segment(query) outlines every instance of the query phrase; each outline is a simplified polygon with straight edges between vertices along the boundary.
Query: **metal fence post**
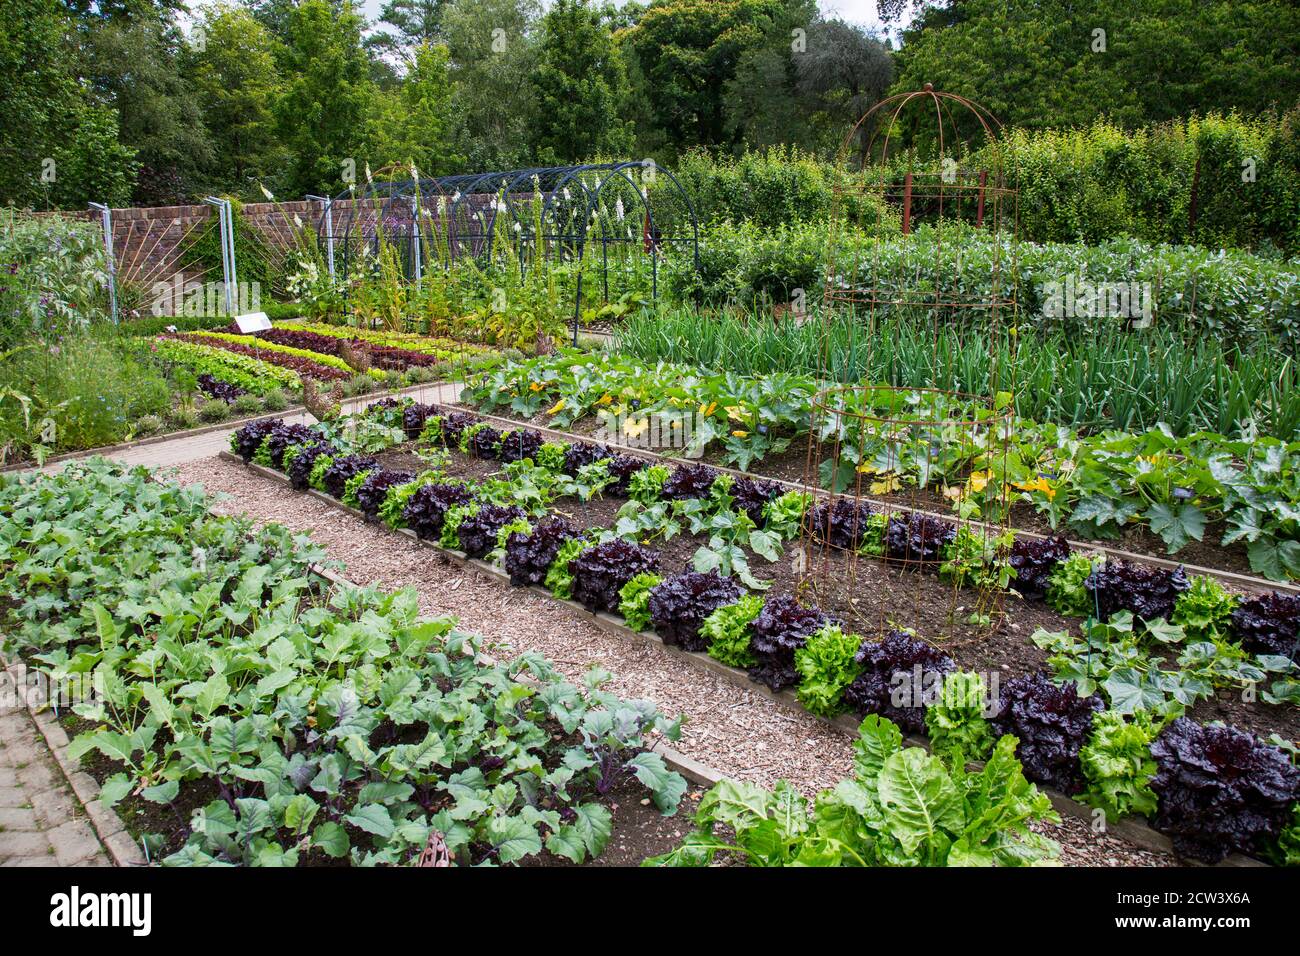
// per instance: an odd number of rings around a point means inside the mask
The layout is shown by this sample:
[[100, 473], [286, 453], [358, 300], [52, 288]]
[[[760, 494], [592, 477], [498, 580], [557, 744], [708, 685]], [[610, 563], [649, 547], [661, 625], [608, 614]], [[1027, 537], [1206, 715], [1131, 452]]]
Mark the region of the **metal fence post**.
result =
[[233, 224], [233, 212], [231, 204], [228, 200], [215, 197], [206, 197], [203, 202], [215, 207], [218, 211], [222, 258], [225, 302], [227, 315], [234, 315], [233, 293], [237, 278], [234, 247]]
[[324, 209], [324, 223], [326, 235], [327, 264], [329, 276], [332, 280], [335, 276], [334, 241], [332, 218], [332, 205], [333, 201], [332, 197], [309, 194], [304, 197], [309, 201], [318, 201], [323, 203]]
[[114, 325], [119, 322], [118, 308], [116, 290], [116, 267], [113, 241], [111, 209], [108, 205], [99, 203], [89, 203], [89, 207], [100, 212], [104, 237], [104, 243], [107, 259], [108, 284], [110, 300], [110, 314]]

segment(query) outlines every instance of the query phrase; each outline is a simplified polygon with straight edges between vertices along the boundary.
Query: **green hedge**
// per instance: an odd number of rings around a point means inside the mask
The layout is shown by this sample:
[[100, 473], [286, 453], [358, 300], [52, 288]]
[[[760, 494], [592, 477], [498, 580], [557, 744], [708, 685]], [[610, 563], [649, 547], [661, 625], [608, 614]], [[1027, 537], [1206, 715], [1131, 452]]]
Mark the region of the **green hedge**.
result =
[[[1290, 256], [1300, 253], [1300, 109], [1250, 119], [1234, 114], [1196, 117], [1130, 131], [1102, 122], [1085, 129], [1008, 132], [1002, 145], [1009, 183], [1018, 189], [1019, 237], [1036, 242], [1099, 242], [1124, 236], [1160, 243], [1182, 243]], [[693, 202], [701, 227], [725, 222], [752, 223], [762, 231], [826, 222], [833, 213], [834, 166], [796, 149], [774, 148], [733, 157], [717, 157], [698, 151], [686, 154], [673, 171]], [[841, 210], [848, 219], [871, 232], [897, 234], [901, 212], [895, 204], [882, 211], [873, 199], [855, 198]], [[685, 207], [662, 176], [651, 194], [659, 218], [669, 230], [680, 227]], [[1253, 159], [1253, 181], [1243, 181], [1246, 160]], [[1194, 225], [1190, 217], [1194, 179], [1197, 209]], [[903, 155], [899, 155], [897, 177], [901, 182]], [[978, 153], [969, 163], [982, 166]]]
[[[1155, 242], [1189, 243], [1217, 248], [1274, 249], [1288, 256], [1300, 252], [1300, 108], [1281, 117], [1245, 118], [1235, 115], [1194, 118], [1130, 132], [1102, 123], [1085, 130], [1029, 132], [1013, 130], [1006, 139], [1008, 168], [1019, 191], [1020, 236], [1036, 241], [1096, 242], [1124, 235]], [[1243, 179], [1249, 159], [1253, 159], [1253, 182]], [[1196, 214], [1193, 225], [1190, 211], [1195, 180]]]
[[[701, 150], [685, 154], [672, 172], [689, 196], [701, 227], [729, 221], [751, 223], [762, 229], [775, 229], [808, 222], [823, 222], [831, 215], [834, 198], [834, 168], [795, 148], [774, 147], [764, 151], [747, 152], [739, 157], [715, 157]], [[899, 231], [899, 213], [881, 208], [872, 197], [853, 197], [845, 210], [856, 222], [871, 223], [885, 233]], [[656, 215], [668, 229], [680, 229], [685, 211], [678, 195], [665, 176], [658, 178], [651, 197]]]

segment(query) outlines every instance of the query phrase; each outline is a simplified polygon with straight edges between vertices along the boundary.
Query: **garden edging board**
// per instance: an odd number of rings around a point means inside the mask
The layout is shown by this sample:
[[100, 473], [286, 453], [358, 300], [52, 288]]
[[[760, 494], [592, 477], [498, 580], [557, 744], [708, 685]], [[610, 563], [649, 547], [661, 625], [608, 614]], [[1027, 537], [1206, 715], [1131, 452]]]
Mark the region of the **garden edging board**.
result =
[[[567, 609], [574, 614], [623, 639], [657, 646], [747, 690], [760, 693], [805, 715], [826, 723], [851, 736], [856, 735], [859, 722], [849, 715], [827, 718], [811, 714], [802, 707], [793, 691], [774, 692], [766, 686], [751, 680], [745, 671], [726, 665], [703, 653], [686, 651], [666, 643], [654, 632], [639, 632], [627, 627], [619, 616], [603, 612], [593, 613], [574, 601], [557, 597], [541, 586], [531, 586], [529, 590]], [[1107, 831], [1145, 850], [1174, 854], [1172, 839], [1140, 821], [1130, 818], [1107, 824]], [[509, 584], [509, 577], [500, 567], [418, 537], [412, 530], [403, 528], [394, 531], [454, 562]], [[1038, 785], [1057, 809], [1091, 825], [1095, 819], [1095, 810], [1045, 786]], [[286, 476], [270, 468], [243, 460], [231, 452], [221, 451], [218, 458], [239, 465], [254, 473], [291, 487]], [[367, 521], [361, 512], [318, 490], [309, 489], [302, 493], [362, 521]], [[1235, 852], [1216, 866], [1229, 867], [1262, 867], [1270, 864]], [[929, 749], [928, 739], [907, 734], [904, 739], [908, 745]], [[1202, 866], [1198, 861], [1178, 859], [1186, 865]], [[683, 773], [696, 782], [702, 781]]]

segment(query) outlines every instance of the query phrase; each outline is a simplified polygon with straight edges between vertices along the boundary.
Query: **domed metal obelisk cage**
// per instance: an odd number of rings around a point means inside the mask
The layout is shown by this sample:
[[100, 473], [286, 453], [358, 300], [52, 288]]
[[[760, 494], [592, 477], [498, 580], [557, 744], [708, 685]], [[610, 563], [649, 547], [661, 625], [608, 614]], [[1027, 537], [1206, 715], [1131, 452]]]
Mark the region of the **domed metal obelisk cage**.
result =
[[[899, 631], [946, 647], [983, 638], [999, 625], [1005, 589], [999, 575], [1009, 545], [1007, 468], [1014, 417], [1012, 367], [1007, 357], [1014, 344], [1016, 191], [1006, 183], [995, 121], [984, 109], [962, 97], [927, 88], [887, 98], [862, 117], [845, 140], [838, 167], [821, 322], [821, 388], [813, 404], [805, 478], [816, 499], [804, 522], [801, 587], [810, 600], [868, 638]], [[845, 369], [870, 369], [868, 380], [845, 374]]]
[[684, 256], [692, 269], [698, 267], [698, 224], [689, 197], [670, 171], [647, 160], [526, 169], [426, 178], [406, 167], [390, 167], [332, 201], [337, 210], [329, 219], [322, 215], [318, 229], [321, 245], [335, 249], [336, 276], [345, 283], [369, 270], [389, 269], [417, 287], [437, 270], [476, 269], [485, 285], [493, 285], [493, 270], [508, 269], [517, 282], [543, 277], [572, 320], [575, 342], [579, 326], [614, 317], [657, 297], [665, 260]]

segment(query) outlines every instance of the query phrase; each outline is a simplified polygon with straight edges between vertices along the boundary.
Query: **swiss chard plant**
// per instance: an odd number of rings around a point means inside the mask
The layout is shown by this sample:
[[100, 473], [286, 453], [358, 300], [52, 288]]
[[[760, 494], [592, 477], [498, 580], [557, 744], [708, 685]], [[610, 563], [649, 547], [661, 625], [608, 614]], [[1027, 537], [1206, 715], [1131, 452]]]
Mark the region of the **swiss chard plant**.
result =
[[873, 715], [863, 721], [855, 747], [855, 774], [810, 801], [784, 780], [769, 791], [744, 781], [724, 779], [701, 799], [696, 815], [696, 829], [674, 851], [646, 861], [650, 866], [706, 866], [727, 857], [749, 866], [1022, 866], [1054, 859], [1060, 852], [1056, 844], [1029, 829], [1032, 822], [1059, 820], [1048, 798], [1027, 781], [1015, 756], [1015, 739], [1001, 737], [984, 766], [976, 772], [915, 747], [903, 747], [901, 731], [887, 720]]

